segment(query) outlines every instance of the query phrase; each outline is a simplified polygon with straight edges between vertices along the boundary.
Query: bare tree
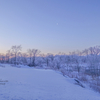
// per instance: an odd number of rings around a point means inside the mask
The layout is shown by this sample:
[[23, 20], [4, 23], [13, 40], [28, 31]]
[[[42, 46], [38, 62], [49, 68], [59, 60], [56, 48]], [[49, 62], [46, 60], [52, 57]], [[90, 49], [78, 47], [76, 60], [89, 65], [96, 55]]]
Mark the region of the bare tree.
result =
[[33, 60], [32, 58], [32, 65], [35, 66], [36, 55], [37, 57], [40, 52], [38, 49], [32, 49], [33, 58], [32, 56]]
[[27, 54], [26, 53], [22, 53], [22, 61], [25, 66], [27, 63]]
[[9, 49], [6, 54], [6, 59], [8, 64], [10, 62], [10, 58], [11, 52]]
[[47, 54], [45, 58], [44, 56], [44, 62], [45, 62], [47, 67], [48, 67], [50, 62], [49, 63], [50, 59]]
[[16, 45], [11, 47], [11, 51], [15, 58], [15, 66], [17, 63], [17, 56], [20, 52], [22, 48], [21, 45], [17, 46]]
[[37, 49], [28, 49], [28, 51], [30, 59], [30, 64], [28, 65], [32, 66], [36, 66], [35, 65], [36, 56], [41, 52]]
[[0, 54], [0, 62], [3, 63], [5, 62], [5, 55], [4, 54]]
[[29, 49], [26, 51], [28, 52], [30, 61], [29, 66], [33, 65], [31, 64], [32, 60], [32, 51], [33, 50]]

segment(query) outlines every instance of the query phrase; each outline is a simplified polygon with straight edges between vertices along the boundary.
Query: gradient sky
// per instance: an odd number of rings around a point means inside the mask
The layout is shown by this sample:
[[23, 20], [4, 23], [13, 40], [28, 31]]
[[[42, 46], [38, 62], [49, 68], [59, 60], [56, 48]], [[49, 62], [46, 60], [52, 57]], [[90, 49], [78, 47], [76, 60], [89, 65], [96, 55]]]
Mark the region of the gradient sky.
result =
[[22, 45], [22, 49], [25, 53], [29, 48], [33, 48], [38, 49], [43, 53], [56, 53], [63, 52], [67, 53], [70, 51], [78, 50], [82, 50], [91, 46], [93, 46], [100, 45], [100, 0], [0, 0], [0, 52], [4, 53], [14, 45]]

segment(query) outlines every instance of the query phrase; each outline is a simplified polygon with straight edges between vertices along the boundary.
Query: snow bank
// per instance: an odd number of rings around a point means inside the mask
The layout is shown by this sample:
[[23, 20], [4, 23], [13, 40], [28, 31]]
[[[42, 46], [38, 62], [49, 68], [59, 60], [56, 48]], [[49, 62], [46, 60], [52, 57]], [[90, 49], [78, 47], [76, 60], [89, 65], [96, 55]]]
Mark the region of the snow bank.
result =
[[6, 65], [6, 67], [0, 67], [0, 80], [3, 80], [0, 83], [5, 83], [4, 85], [2, 84], [0, 86], [0, 100], [100, 100], [100, 94], [90, 90], [86, 88], [83, 88], [73, 83], [73, 79], [66, 78], [61, 75], [62, 74], [56, 73], [57, 72], [51, 70], [37, 69], [25, 67], [23, 68], [11, 67], [10, 65]]

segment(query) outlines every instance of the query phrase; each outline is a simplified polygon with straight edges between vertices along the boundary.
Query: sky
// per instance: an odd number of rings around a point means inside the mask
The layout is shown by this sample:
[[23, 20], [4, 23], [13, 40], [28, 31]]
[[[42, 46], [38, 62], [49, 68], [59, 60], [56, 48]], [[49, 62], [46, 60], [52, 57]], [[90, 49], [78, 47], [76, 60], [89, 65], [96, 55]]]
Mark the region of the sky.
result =
[[6, 53], [6, 51], [10, 49], [12, 46], [17, 45], [21, 45], [22, 47], [22, 51], [25, 52], [29, 49], [38, 49], [43, 53], [51, 53], [56, 54], [60, 52], [68, 53], [77, 50], [83, 50], [86, 48], [93, 46], [100, 45], [100, 0], [0, 0], [0, 53]]

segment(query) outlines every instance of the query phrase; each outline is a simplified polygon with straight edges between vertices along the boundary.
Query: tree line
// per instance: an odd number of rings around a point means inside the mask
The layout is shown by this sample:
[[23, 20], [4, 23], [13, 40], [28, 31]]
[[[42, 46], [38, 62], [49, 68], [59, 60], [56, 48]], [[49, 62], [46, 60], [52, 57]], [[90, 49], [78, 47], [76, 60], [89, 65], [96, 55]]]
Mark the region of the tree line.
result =
[[97, 46], [91, 47], [87, 49], [80, 51], [69, 52], [69, 54], [61, 53], [54, 55], [50, 53], [49, 53], [46, 55], [40, 53], [41, 51], [37, 49], [28, 49], [26, 53], [22, 53], [22, 47], [21, 45], [17, 46], [15, 45], [14, 47], [13, 45], [9, 51], [8, 49], [6, 54], [2, 54], [1, 52], [0, 57], [0, 63], [6, 63], [18, 65], [19, 64], [27, 65], [32, 66], [41, 66], [46, 65], [44, 66], [60, 69], [62, 67], [77, 66], [77, 71], [80, 72], [82, 66], [85, 65], [87, 65], [85, 66], [91, 69], [95, 69], [93, 68], [99, 69], [100, 59], [100, 46]]

